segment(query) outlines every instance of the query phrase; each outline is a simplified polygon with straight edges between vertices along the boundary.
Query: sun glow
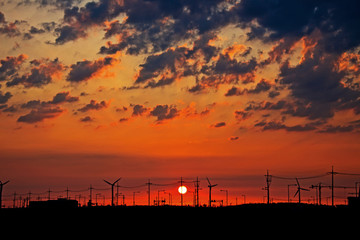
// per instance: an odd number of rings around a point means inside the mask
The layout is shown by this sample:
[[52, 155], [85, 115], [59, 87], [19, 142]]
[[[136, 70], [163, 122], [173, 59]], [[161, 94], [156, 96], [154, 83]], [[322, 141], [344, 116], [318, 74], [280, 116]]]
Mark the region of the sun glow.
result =
[[187, 192], [187, 188], [185, 186], [181, 186], [178, 188], [178, 192], [181, 194], [185, 194]]

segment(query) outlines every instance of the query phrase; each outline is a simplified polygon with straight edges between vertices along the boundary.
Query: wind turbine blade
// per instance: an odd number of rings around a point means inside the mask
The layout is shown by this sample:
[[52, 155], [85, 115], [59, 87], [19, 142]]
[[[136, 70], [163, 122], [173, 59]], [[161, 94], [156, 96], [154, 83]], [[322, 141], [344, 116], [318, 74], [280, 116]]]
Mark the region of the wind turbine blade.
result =
[[298, 189], [294, 196], [295, 198], [296, 196], [299, 192], [301, 190]]
[[117, 183], [120, 179], [121, 181], [121, 176], [120, 178], [116, 180], [113, 184]]
[[298, 179], [296, 178], [297, 185], [300, 187], [300, 185]]
[[211, 185], [210, 181], [207, 176], [206, 178], [208, 182], [210, 186]]
[[102, 180], [105, 182], [110, 185], [111, 185], [113, 184], [109, 182], [106, 180]]
[[7, 184], [9, 181], [9, 180], [3, 183], [1, 184], [3, 185]]
[[212, 187], [214, 187], [218, 185], [219, 184], [216, 184], [212, 185]]
[[309, 189], [301, 188], [299, 189], [306, 191], [311, 191]]

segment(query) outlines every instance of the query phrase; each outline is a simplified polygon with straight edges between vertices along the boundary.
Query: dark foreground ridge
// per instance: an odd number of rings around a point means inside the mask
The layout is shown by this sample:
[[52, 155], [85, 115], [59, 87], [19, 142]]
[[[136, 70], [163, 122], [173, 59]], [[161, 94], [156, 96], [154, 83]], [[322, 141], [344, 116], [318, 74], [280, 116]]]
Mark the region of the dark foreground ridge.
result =
[[322, 224], [328, 222], [342, 224], [349, 222], [359, 222], [360, 208], [342, 205], [336, 207], [307, 204], [281, 203], [275, 204], [247, 204], [234, 206], [209, 208], [203, 207], [157, 206], [124, 206], [88, 207], [58, 208], [54, 207], [30, 208], [0, 209], [1, 220], [9, 223], [14, 222], [25, 222], [28, 224], [40, 224], [63, 223], [74, 225], [90, 226], [93, 225], [99, 226], [104, 222], [110, 222], [115, 221], [117, 224], [151, 226], [164, 225], [182, 222], [190, 222], [201, 224], [211, 221], [216, 226], [229, 226], [243, 224], [261, 224], [265, 222], [272, 224], [275, 222], [279, 224], [283, 224], [299, 222], [305, 222], [308, 224]]
[[[360, 208], [345, 206], [321, 206], [306, 204], [297, 204], [280, 203], [276, 204], [248, 204], [235, 206], [207, 208], [203, 207], [157, 206], [123, 206], [60, 208], [26, 208], [0, 209], [1, 229], [4, 234], [23, 234], [27, 237], [32, 236], [46, 235], [55, 236], [59, 239], [69, 239], [70, 237], [82, 239], [128, 238], [137, 239], [148, 237], [159, 239], [237, 239], [248, 238], [261, 239], [265, 237], [284, 238], [289, 239], [289, 235], [296, 236], [295, 239], [301, 238], [308, 239], [309, 235], [330, 238], [334, 235], [338, 235], [346, 239], [356, 234], [360, 222], [359, 218]], [[14, 227], [20, 231], [14, 232]]]

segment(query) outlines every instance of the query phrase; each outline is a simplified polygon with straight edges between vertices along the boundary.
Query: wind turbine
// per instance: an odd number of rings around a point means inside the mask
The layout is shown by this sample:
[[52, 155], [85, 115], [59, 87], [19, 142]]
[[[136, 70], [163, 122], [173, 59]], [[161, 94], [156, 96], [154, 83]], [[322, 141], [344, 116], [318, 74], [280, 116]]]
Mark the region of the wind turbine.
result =
[[2, 194], [3, 186], [7, 184], [9, 181], [4, 182], [4, 183], [0, 181], [0, 208], [2, 208]]
[[299, 182], [297, 178], [295, 178], [297, 183], [298, 188], [297, 189], [296, 194], [295, 192], [294, 198], [297, 194], [299, 198], [299, 205], [301, 202], [301, 190], [308, 191], [310, 190], [303, 188], [302, 189]]
[[209, 184], [208, 186], [209, 188], [209, 207], [211, 207], [211, 201], [212, 203], [211, 196], [211, 192], [212, 188], [218, 185], [219, 184], [214, 184], [212, 185], [209, 179], [206, 177], [207, 180]]
[[104, 180], [104, 182], [110, 185], [111, 185], [111, 205], [114, 206], [114, 187], [117, 182], [121, 179], [121, 178], [122, 177], [118, 178], [115, 182], [111, 183], [106, 180]]

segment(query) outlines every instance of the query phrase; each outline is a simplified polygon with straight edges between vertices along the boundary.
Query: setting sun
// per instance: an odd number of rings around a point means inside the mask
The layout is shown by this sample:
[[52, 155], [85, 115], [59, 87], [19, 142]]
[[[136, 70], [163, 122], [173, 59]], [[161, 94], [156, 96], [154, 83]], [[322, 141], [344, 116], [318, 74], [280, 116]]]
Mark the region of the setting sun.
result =
[[181, 186], [178, 188], [178, 192], [181, 194], [185, 194], [187, 191], [187, 187], [185, 186]]

